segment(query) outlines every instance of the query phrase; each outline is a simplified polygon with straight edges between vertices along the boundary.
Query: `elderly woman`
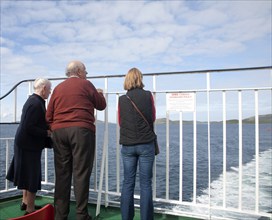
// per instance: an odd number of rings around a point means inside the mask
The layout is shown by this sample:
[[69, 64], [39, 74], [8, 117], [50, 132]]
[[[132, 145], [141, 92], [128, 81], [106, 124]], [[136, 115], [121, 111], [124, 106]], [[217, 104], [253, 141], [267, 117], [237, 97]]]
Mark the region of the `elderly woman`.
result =
[[45, 118], [46, 109], [45, 108], [45, 101], [51, 92], [51, 81], [40, 78], [35, 80], [34, 85], [34, 92], [27, 100], [23, 107], [22, 111], [21, 120], [15, 136], [14, 147], [14, 155], [6, 177], [8, 180], [12, 181], [17, 188], [23, 190], [23, 197], [21, 207], [20, 205], [21, 210], [26, 210], [25, 215], [35, 211], [35, 209], [42, 208], [34, 204], [37, 191], [41, 189], [41, 157], [42, 151], [46, 144], [51, 133], [48, 129]]
[[152, 220], [154, 211], [152, 197], [152, 185], [153, 165], [155, 154], [154, 140], [156, 137], [153, 131], [153, 123], [155, 120], [155, 109], [153, 97], [151, 92], [143, 89], [144, 85], [142, 81], [142, 73], [136, 68], [132, 68], [128, 72], [125, 78], [124, 84], [124, 88], [128, 92], [119, 98], [118, 109], [120, 129], [120, 144], [122, 144], [121, 154], [122, 154], [124, 173], [124, 177], [121, 196], [121, 212], [123, 220], [132, 220], [134, 216], [134, 191], [137, 166], [139, 162], [140, 193], [140, 210], [141, 220]]

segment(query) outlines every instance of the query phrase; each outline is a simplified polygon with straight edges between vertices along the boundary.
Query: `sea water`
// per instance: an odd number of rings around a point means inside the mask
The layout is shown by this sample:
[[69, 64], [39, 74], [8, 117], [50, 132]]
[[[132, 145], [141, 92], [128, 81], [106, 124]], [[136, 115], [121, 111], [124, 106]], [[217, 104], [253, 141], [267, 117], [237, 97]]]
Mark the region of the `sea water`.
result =
[[[197, 124], [196, 148], [197, 162], [197, 179], [196, 183], [197, 187], [196, 197], [197, 203], [208, 204], [222, 206], [223, 200], [223, 127], [221, 123], [210, 123], [210, 161], [211, 169], [210, 178], [211, 182], [210, 187], [210, 198], [209, 195], [209, 177], [208, 168], [209, 164], [208, 143], [208, 124]], [[183, 188], [182, 201], [193, 201], [193, 179], [194, 149], [193, 145], [194, 133], [193, 124], [183, 124], [183, 144], [180, 148], [179, 131], [179, 124], [170, 123], [169, 132], [170, 137], [169, 150], [170, 154], [169, 185], [169, 199], [179, 200], [179, 155], [182, 150], [183, 158], [182, 170]], [[259, 209], [264, 212], [270, 212], [272, 208], [271, 200], [272, 196], [272, 157], [271, 124], [259, 124], [259, 179], [260, 183], [259, 194], [260, 198]], [[255, 210], [255, 167], [256, 163], [255, 146], [255, 124], [244, 124], [242, 127], [242, 149], [243, 153], [242, 160], [243, 181], [242, 198], [242, 206], [250, 210]], [[226, 181], [226, 207], [231, 208], [238, 208], [239, 194], [239, 131], [238, 124], [227, 124], [226, 135], [227, 135], [226, 148]], [[156, 127], [161, 153], [156, 157], [156, 182], [157, 190], [156, 194], [158, 198], [165, 198], [166, 186], [166, 128], [165, 124], [158, 124]], [[116, 129], [118, 129], [115, 124], [109, 124], [108, 147], [108, 163], [110, 179], [109, 186], [109, 190], [116, 190], [116, 161], [117, 155], [121, 153], [116, 151], [118, 142], [116, 139]], [[98, 123], [97, 128], [97, 168], [99, 178], [99, 170], [104, 142], [104, 123]], [[5, 173], [3, 172], [5, 165], [5, 144], [1, 140], [0, 151], [0, 165], [2, 171], [0, 177], [0, 189], [3, 189], [5, 181]], [[18, 125], [5, 125], [1, 124], [0, 129], [1, 137], [14, 137]], [[48, 153], [48, 181], [54, 182], [54, 173], [53, 150], [49, 148]], [[120, 156], [120, 178], [122, 181], [122, 162]], [[135, 193], [139, 193], [139, 182], [136, 183]], [[13, 154], [13, 146], [10, 146], [10, 161]], [[92, 175], [91, 182], [94, 182], [94, 175]], [[43, 167], [44, 165], [44, 156], [42, 160]], [[175, 209], [181, 208], [176, 205]], [[119, 183], [121, 188], [122, 182]]]

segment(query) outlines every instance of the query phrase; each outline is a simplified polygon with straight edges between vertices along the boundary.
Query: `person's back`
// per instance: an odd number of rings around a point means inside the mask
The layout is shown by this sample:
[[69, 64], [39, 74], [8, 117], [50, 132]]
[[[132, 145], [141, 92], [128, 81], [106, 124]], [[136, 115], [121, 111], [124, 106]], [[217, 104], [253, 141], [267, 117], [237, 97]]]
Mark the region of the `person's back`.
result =
[[93, 85], [90, 81], [83, 79], [75, 77], [70, 77], [60, 84], [55, 88], [51, 98], [54, 102], [53, 104], [48, 106], [48, 110], [47, 111], [54, 115], [54, 119], [51, 123], [51, 129], [53, 130], [66, 127], [70, 127], [74, 126], [85, 127], [95, 132], [94, 119], [95, 121], [94, 112], [94, 108], [100, 110], [105, 109], [105, 100], [101, 98], [101, 94], [98, 93]]
[[131, 145], [143, 143], [147, 143], [153, 141], [154, 137], [153, 132], [149, 128], [139, 113], [135, 110], [127, 96], [131, 98], [140, 110], [152, 127], [153, 127], [154, 116], [153, 111], [153, 99], [152, 95], [150, 91], [145, 91], [144, 89], [136, 88], [130, 90], [124, 95], [119, 97], [119, 112], [121, 120], [120, 123], [120, 144], [125, 145]]

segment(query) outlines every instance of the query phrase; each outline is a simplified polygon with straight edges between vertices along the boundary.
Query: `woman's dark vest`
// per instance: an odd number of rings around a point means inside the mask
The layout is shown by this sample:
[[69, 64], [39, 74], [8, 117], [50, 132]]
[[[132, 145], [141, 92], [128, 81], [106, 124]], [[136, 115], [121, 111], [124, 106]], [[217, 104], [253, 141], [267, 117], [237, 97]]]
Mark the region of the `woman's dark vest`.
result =
[[154, 140], [155, 137], [153, 133], [150, 128], [139, 113], [135, 109], [130, 101], [126, 96], [127, 95], [129, 96], [148, 121], [151, 127], [153, 128], [152, 111], [152, 101], [151, 97], [152, 95], [150, 91], [146, 91], [142, 89], [136, 89], [130, 90], [124, 95], [119, 98], [119, 103], [120, 125], [120, 144], [125, 145], [132, 145], [148, 143]]

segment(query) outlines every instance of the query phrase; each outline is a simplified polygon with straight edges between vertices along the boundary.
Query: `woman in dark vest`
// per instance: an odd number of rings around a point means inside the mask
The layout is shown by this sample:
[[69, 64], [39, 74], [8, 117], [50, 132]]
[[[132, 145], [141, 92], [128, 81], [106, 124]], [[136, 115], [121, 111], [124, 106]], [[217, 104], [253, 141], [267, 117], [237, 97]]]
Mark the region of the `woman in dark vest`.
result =
[[50, 142], [48, 140], [51, 133], [48, 129], [45, 118], [46, 109], [45, 108], [45, 101], [51, 92], [51, 84], [49, 80], [40, 78], [35, 80], [34, 85], [34, 92], [27, 100], [23, 107], [22, 111], [21, 120], [15, 136], [14, 147], [14, 155], [6, 177], [8, 180], [12, 181], [17, 188], [23, 190], [23, 197], [21, 207], [20, 205], [21, 210], [26, 210], [25, 215], [35, 211], [35, 209], [42, 208], [39, 206], [35, 206], [35, 202], [36, 192], [41, 189], [41, 155], [44, 147], [51, 147], [46, 145]]
[[[154, 211], [152, 196], [152, 187], [153, 165], [155, 154], [154, 142], [155, 136], [151, 129], [153, 129], [153, 122], [155, 121], [156, 115], [153, 97], [150, 91], [143, 90], [144, 85], [142, 81], [142, 73], [136, 68], [131, 68], [128, 72], [125, 78], [124, 84], [124, 88], [128, 92], [119, 98], [118, 109], [118, 113], [120, 129], [120, 143], [122, 146], [121, 153], [123, 161], [124, 177], [121, 195], [121, 211], [123, 220], [132, 220], [134, 216], [134, 191], [137, 166], [139, 162], [140, 193], [140, 206], [141, 220], [152, 220]], [[145, 120], [132, 104], [132, 101], [143, 115]]]

